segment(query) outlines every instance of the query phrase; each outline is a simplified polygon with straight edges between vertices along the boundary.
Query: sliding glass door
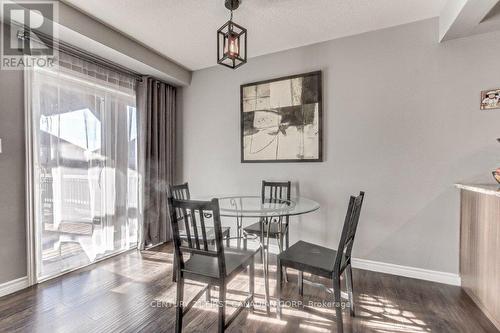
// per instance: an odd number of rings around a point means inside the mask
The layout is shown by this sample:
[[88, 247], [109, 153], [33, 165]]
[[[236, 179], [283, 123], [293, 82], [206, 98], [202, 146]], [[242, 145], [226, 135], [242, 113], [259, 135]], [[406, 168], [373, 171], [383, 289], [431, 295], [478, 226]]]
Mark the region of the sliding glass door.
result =
[[31, 100], [32, 160], [34, 223], [37, 280], [43, 280], [91, 263], [108, 256], [137, 246], [139, 189], [137, 142], [136, 98], [134, 89], [128, 88], [62, 68], [55, 70], [36, 68], [30, 72], [29, 85]]

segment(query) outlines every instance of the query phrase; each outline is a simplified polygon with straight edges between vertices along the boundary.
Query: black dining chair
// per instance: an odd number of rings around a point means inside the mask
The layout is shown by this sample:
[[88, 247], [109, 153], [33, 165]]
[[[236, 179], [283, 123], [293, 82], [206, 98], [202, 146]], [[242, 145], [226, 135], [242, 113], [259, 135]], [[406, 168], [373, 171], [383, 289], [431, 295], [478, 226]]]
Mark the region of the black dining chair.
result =
[[327, 278], [332, 279], [333, 283], [334, 302], [336, 311], [337, 323], [337, 332], [343, 332], [342, 310], [340, 282], [341, 275], [345, 273], [346, 282], [351, 316], [355, 316], [351, 260], [351, 253], [359, 219], [362, 205], [364, 198], [364, 192], [361, 192], [357, 197], [351, 196], [349, 202], [348, 208], [339, 244], [337, 251], [324, 247], [302, 241], [297, 242], [288, 249], [278, 255], [277, 266], [277, 314], [279, 319], [281, 316], [282, 267], [289, 267], [299, 271], [298, 283], [300, 296], [303, 296], [303, 272], [305, 272]]
[[[291, 181], [283, 182], [274, 182], [262, 181], [261, 194], [261, 199], [262, 203], [267, 202], [276, 202], [280, 200], [290, 200], [291, 190]], [[277, 239], [278, 242], [279, 252], [283, 252], [283, 247], [288, 250], [289, 244], [289, 215], [283, 218], [279, 218], [277, 222], [271, 222], [268, 237], [273, 239]], [[255, 235], [260, 238], [262, 244], [264, 244], [265, 233], [263, 229], [264, 225], [264, 219], [260, 219], [260, 220], [242, 229], [248, 235]], [[246, 246], [246, 239], [244, 239], [244, 246]]]
[[[187, 182], [182, 184], [169, 186], [169, 196], [175, 199], [182, 200], [191, 200], [189, 186]], [[209, 243], [212, 246], [215, 242], [215, 235], [214, 228], [210, 227], [207, 227], [207, 232], [206, 236]], [[229, 247], [230, 245], [230, 227], [222, 227], [222, 235], [226, 242], [226, 246]], [[183, 228], [180, 232], [180, 237], [183, 239], [187, 239], [186, 231]], [[176, 280], [176, 276], [175, 271], [177, 265], [173, 264], [174, 269], [172, 277], [172, 281], [175, 282]], [[174, 252], [174, 262], [176, 261], [176, 257]], [[201, 236], [200, 230], [198, 230], [198, 235]]]
[[[205, 201], [179, 200], [169, 197], [168, 201], [176, 255], [178, 259], [176, 263], [177, 268], [176, 272], [177, 278], [176, 315], [175, 332], [181, 332], [183, 316], [187, 313], [205, 291], [209, 299], [210, 286], [218, 286], [219, 290], [218, 315], [218, 332], [224, 332], [245, 306], [253, 307], [254, 291], [254, 257], [258, 250], [244, 250], [237, 248], [224, 248], [218, 200]], [[226, 322], [225, 318], [225, 305], [227, 285], [234, 277], [249, 267], [249, 295]], [[183, 297], [185, 278], [207, 284], [205, 288], [198, 293], [191, 302], [184, 306]], [[215, 245], [210, 245], [207, 238], [208, 230], [205, 222], [209, 219], [213, 221], [213, 232], [215, 236]], [[186, 239], [180, 236], [179, 226], [183, 222], [186, 232]], [[191, 254], [190, 258], [185, 261], [183, 255], [186, 253]]]

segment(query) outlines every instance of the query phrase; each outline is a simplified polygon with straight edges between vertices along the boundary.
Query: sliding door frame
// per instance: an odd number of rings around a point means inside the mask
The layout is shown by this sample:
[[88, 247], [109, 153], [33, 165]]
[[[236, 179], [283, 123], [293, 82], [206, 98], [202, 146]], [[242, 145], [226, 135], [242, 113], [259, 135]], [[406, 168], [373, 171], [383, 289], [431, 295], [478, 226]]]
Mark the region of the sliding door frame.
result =
[[[40, 263], [37, 262], [41, 244], [37, 240], [40, 231], [37, 225], [35, 213], [37, 210], [35, 196], [34, 198], [35, 190], [35, 169], [33, 165], [34, 159], [33, 115], [32, 104], [32, 76], [35, 69], [24, 67], [24, 104], [25, 138], [25, 153], [26, 163], [25, 167], [26, 213], [26, 243], [27, 265], [27, 273], [28, 287], [60, 276], [80, 269], [89, 265], [68, 269], [49, 277], [39, 278], [37, 272], [37, 268]], [[142, 228], [142, 218], [138, 215], [138, 233], [137, 237], [138, 241], [136, 246], [128, 248], [103, 256], [88, 265], [131, 251], [136, 251], [139, 247], [139, 238]], [[139, 193], [141, 192], [140, 187], [143, 182], [139, 179], [138, 183], [139, 189]], [[140, 194], [138, 200], [139, 207], [142, 201]], [[139, 136], [140, 130], [138, 126], [137, 131]], [[25, 56], [25, 63], [29, 63], [26, 58]]]
[[33, 142], [32, 119], [32, 95], [31, 86], [33, 69], [24, 67], [24, 107], [25, 129], [25, 153], [26, 157], [25, 161], [26, 177], [26, 238], [27, 264], [27, 271], [28, 285], [31, 286], [37, 283], [37, 276], [36, 272], [37, 262], [36, 264], [37, 243], [35, 238], [37, 234], [36, 225], [34, 215], [35, 210], [34, 195], [34, 187], [33, 183], [34, 179], [33, 156]]

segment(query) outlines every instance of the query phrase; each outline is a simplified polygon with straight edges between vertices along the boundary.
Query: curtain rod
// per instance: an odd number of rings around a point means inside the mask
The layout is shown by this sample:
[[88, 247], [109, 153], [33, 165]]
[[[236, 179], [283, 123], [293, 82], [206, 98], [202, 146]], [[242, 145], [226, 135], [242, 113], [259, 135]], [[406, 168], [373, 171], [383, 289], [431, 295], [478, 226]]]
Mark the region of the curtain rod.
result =
[[[160, 84], [164, 84], [175, 89], [179, 88], [177, 87], [171, 83], [165, 81], [154, 76], [150, 75], [144, 75], [143, 77], [146, 79], [150, 78], [158, 82], [156, 82], [157, 87]], [[141, 81], [142, 83], [142, 80]]]
[[[142, 81], [142, 75], [139, 73], [129, 69], [116, 63], [94, 54], [86, 51], [80, 48], [70, 44], [54, 38], [46, 34], [37, 31], [36, 35], [41, 41], [47, 44], [50, 43], [53, 45], [53, 49], [84, 60], [95, 65], [109, 69], [119, 73], [134, 77], [138, 81]], [[22, 31], [18, 31], [18, 38], [20, 39], [31, 38], [30, 32]]]

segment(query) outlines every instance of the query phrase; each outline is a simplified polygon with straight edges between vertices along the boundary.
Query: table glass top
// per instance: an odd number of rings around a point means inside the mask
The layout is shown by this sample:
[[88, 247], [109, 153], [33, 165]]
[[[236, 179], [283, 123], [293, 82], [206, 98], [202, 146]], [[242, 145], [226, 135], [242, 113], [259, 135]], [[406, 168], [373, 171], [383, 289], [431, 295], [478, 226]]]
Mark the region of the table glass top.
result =
[[286, 216], [291, 216], [305, 214], [319, 209], [320, 205], [314, 201], [303, 197], [297, 198], [292, 198], [290, 201], [278, 199], [273, 201], [267, 200], [263, 203], [260, 196], [234, 196], [230, 197], [219, 197], [220, 216], [231, 217], [239, 216], [243, 217]]

